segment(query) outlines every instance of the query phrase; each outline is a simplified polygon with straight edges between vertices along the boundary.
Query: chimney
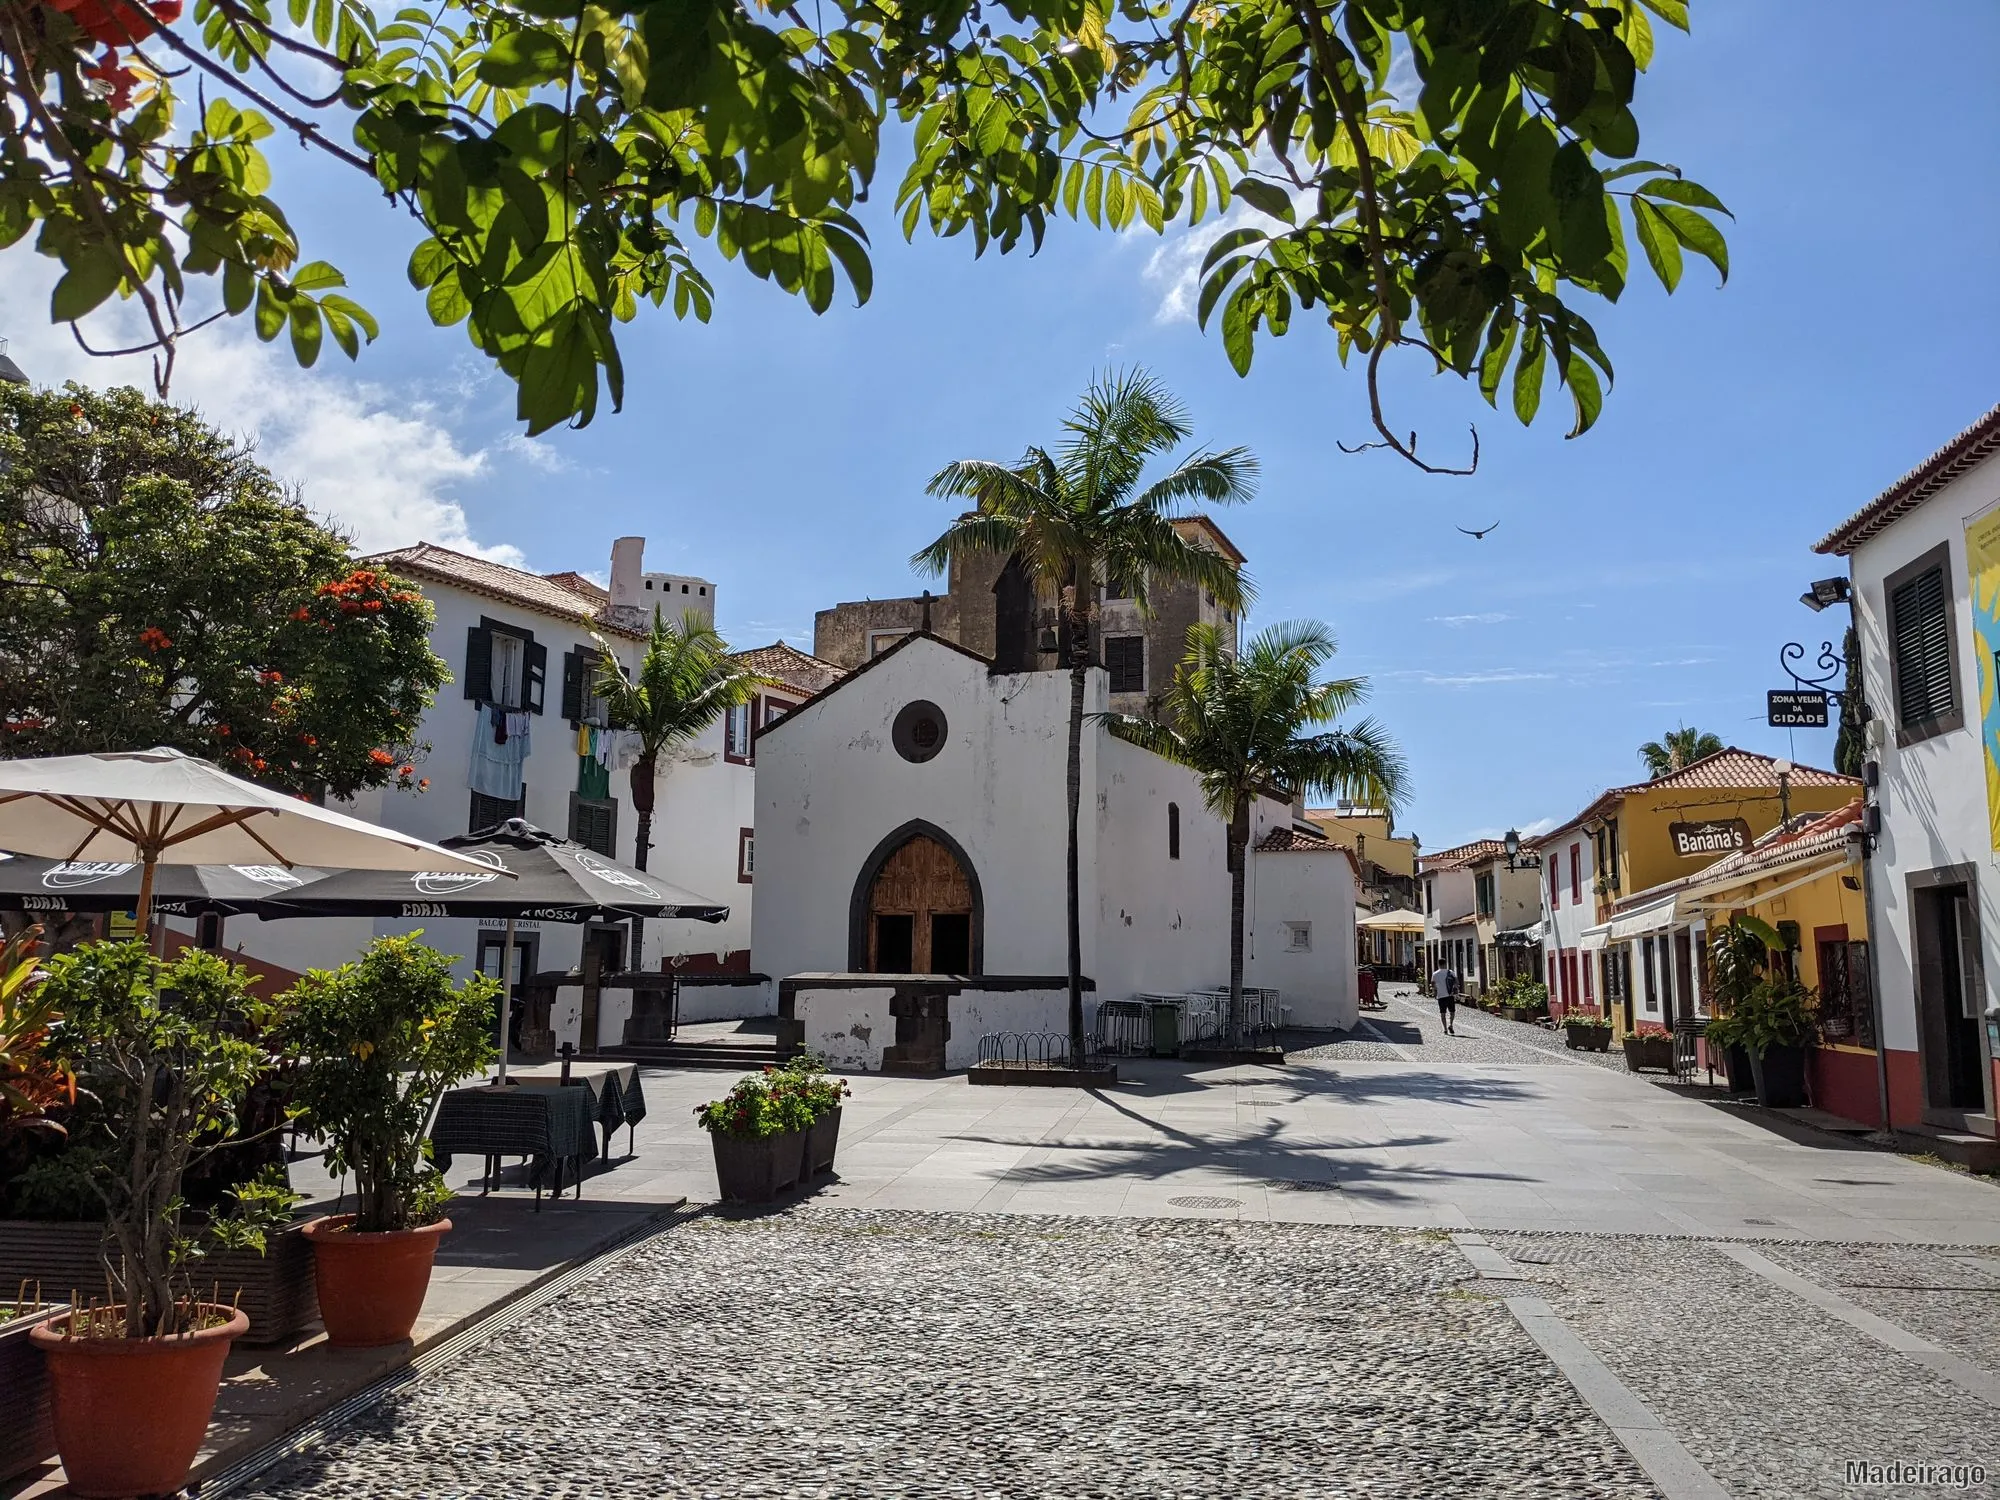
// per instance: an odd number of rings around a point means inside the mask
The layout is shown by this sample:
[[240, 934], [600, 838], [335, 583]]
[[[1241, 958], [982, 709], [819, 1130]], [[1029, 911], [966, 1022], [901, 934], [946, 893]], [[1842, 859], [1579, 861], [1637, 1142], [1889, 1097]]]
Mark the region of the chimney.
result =
[[644, 536], [629, 536], [616, 539], [612, 545], [610, 575], [610, 600], [606, 613], [613, 622], [631, 628], [644, 629], [650, 626], [650, 611], [646, 608], [643, 589]]

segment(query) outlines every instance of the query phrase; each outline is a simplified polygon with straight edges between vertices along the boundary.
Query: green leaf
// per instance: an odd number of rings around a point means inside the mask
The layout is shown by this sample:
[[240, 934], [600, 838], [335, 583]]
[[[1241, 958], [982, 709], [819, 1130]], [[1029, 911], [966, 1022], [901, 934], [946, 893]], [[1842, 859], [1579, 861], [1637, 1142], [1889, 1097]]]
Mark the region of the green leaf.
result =
[[559, 39], [548, 33], [532, 29], [507, 32], [496, 39], [479, 62], [475, 71], [481, 81], [501, 88], [522, 89], [550, 83], [568, 75], [570, 63], [569, 51]]
[[1682, 273], [1683, 263], [1680, 246], [1656, 209], [1644, 200], [1634, 198], [1632, 204], [1635, 232], [1650, 265], [1665, 289], [1670, 293], [1676, 289]]
[[343, 287], [347, 284], [343, 275], [334, 266], [322, 261], [314, 261], [298, 268], [289, 278], [295, 290], [307, 292]]
[[1658, 204], [1656, 210], [1666, 222], [1682, 245], [1709, 260], [1717, 269], [1723, 282], [1727, 281], [1729, 267], [1727, 245], [1719, 229], [1710, 221], [1694, 210], [1676, 204]]
[[323, 326], [320, 310], [313, 302], [302, 297], [294, 301], [289, 310], [290, 335], [296, 359], [301, 366], [309, 368], [316, 362], [322, 345]]
[[1530, 424], [1538, 411], [1546, 362], [1547, 350], [1539, 323], [1530, 323], [1522, 337], [1522, 353], [1516, 365], [1513, 387], [1513, 405], [1518, 420], [1524, 425]]
[[1234, 188], [1235, 196], [1265, 214], [1289, 225], [1297, 223], [1290, 196], [1278, 186], [1255, 178], [1245, 177], [1237, 181]]
[[1687, 205], [1691, 207], [1707, 209], [1729, 215], [1729, 211], [1719, 198], [1698, 183], [1680, 177], [1660, 177], [1643, 184], [1635, 191], [1641, 195]]
[[1261, 298], [1253, 280], [1242, 285], [1230, 299], [1224, 310], [1222, 329], [1224, 349], [1238, 376], [1247, 376], [1252, 364], [1254, 329]]
[[1566, 370], [1566, 382], [1573, 400], [1575, 420], [1567, 437], [1574, 438], [1586, 431], [1595, 423], [1602, 409], [1603, 395], [1596, 369], [1582, 354], [1573, 352], [1568, 359]]
[[82, 318], [101, 304], [118, 289], [123, 278], [123, 262], [116, 252], [100, 245], [85, 245], [54, 288], [51, 299], [51, 319], [56, 322], [69, 322]]
[[552, 339], [530, 345], [521, 370], [516, 413], [527, 425], [527, 435], [533, 436], [579, 416], [586, 422], [594, 410], [596, 389], [596, 366], [588, 333], [574, 317], [564, 317]]

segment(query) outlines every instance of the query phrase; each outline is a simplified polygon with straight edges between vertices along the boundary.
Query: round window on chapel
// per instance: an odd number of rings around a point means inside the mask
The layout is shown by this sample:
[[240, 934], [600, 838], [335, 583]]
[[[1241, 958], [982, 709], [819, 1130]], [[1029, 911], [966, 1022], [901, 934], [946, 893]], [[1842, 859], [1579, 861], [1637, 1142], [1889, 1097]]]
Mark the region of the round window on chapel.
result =
[[913, 763], [922, 763], [936, 756], [944, 746], [948, 725], [942, 711], [935, 703], [919, 700], [906, 705], [898, 714], [892, 727], [892, 742], [899, 755]]

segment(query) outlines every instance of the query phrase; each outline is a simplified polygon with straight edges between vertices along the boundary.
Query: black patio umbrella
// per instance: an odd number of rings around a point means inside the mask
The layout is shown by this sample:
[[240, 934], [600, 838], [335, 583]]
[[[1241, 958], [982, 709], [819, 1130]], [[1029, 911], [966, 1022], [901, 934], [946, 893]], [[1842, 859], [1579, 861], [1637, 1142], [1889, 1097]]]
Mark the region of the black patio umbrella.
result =
[[[485, 917], [506, 919], [502, 954], [513, 952], [513, 925], [516, 919], [577, 924], [602, 917], [682, 918], [714, 923], [727, 920], [730, 908], [613, 861], [577, 843], [561, 839], [521, 819], [511, 819], [493, 829], [440, 841], [443, 848], [492, 867], [493, 875], [461, 870], [411, 873], [345, 871], [254, 905], [262, 919], [321, 916]], [[500, 1080], [506, 1079], [508, 1005], [500, 1005]]]
[[[137, 862], [97, 860], [68, 861], [0, 853], [0, 910], [31, 912], [95, 912], [136, 910], [139, 900], [143, 869]], [[253, 913], [266, 898], [289, 893], [326, 877], [327, 871], [300, 866], [289, 869], [277, 864], [221, 865], [161, 865], [156, 868], [151, 905], [153, 913], [188, 916], [210, 913], [230, 915]]]
[[265, 919], [320, 916], [487, 917], [578, 924], [601, 918], [633, 917], [690, 919], [712, 923], [727, 920], [730, 908], [609, 859], [580, 844], [557, 837], [521, 819], [512, 819], [488, 831], [440, 840], [441, 847], [490, 867], [491, 875], [463, 869], [431, 872], [342, 871], [285, 892], [275, 892], [249, 908]]

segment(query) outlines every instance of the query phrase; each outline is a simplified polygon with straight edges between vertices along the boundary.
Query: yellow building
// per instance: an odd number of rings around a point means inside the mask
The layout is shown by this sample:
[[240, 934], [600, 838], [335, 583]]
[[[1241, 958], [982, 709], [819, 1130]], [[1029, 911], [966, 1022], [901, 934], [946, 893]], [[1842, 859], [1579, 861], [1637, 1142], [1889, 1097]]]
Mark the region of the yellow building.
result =
[[1676, 894], [1688, 877], [1733, 854], [1746, 853], [1784, 817], [1835, 812], [1861, 793], [1858, 780], [1731, 747], [1656, 780], [1607, 790], [1577, 816], [1534, 842], [1541, 860], [1545, 970], [1556, 1009], [1604, 1009], [1624, 1031], [1671, 1030], [1676, 1020], [1703, 1014], [1701, 975], [1706, 957], [1700, 933], [1676, 912]]
[[1346, 805], [1342, 807], [1305, 809], [1304, 816], [1322, 831], [1329, 840], [1354, 851], [1358, 859], [1372, 861], [1389, 874], [1409, 879], [1416, 874], [1417, 850], [1415, 838], [1394, 835], [1391, 813]]

